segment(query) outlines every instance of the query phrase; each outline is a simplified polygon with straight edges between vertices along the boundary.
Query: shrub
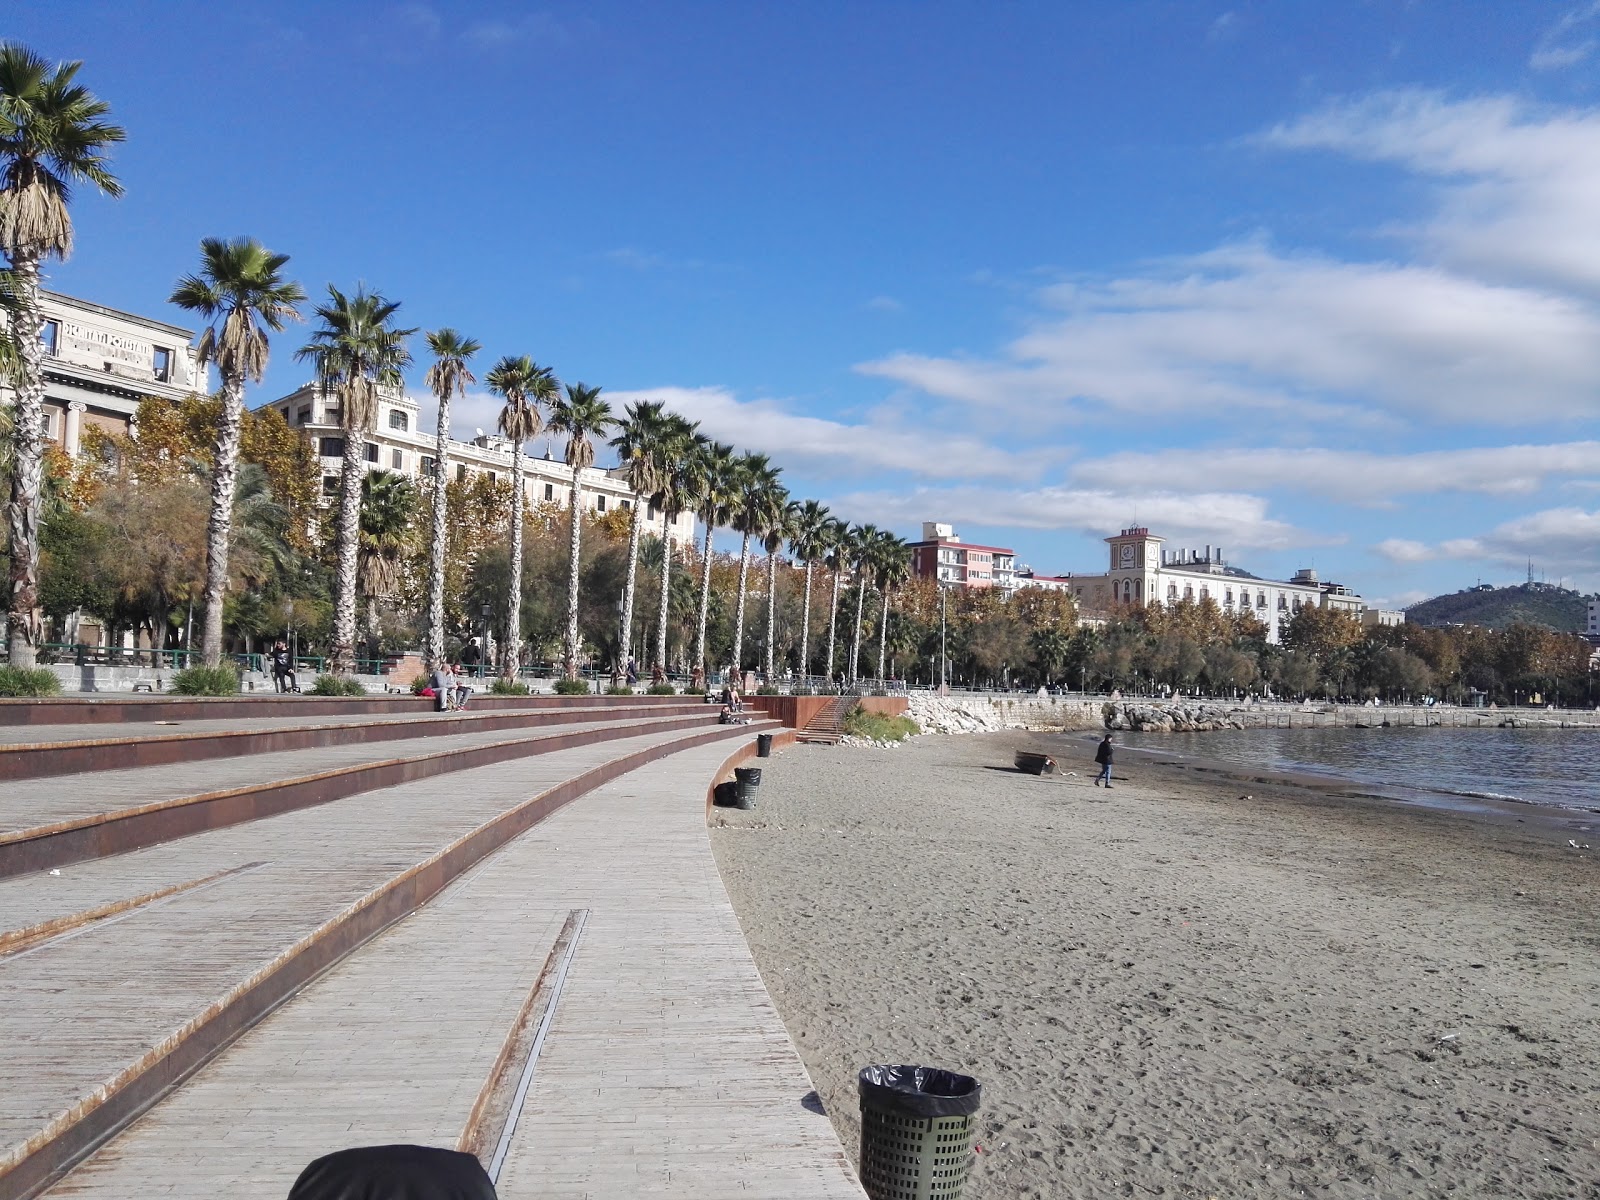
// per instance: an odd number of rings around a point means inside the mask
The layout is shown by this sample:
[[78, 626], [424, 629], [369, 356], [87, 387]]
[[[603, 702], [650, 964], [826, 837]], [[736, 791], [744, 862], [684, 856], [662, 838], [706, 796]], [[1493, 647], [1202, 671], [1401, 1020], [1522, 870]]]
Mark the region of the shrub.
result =
[[910, 736], [920, 734], [921, 730], [909, 717], [889, 715], [868, 711], [857, 705], [846, 714], [843, 723], [844, 731], [853, 736], [879, 741], [900, 741]]
[[431, 682], [429, 676], [425, 675], [420, 675], [410, 684], [410, 691], [415, 696], [420, 696], [423, 691], [431, 688]]
[[668, 683], [658, 683], [650, 686], [647, 690], [647, 695], [676, 695], [677, 691], [674, 686]]
[[0, 665], [0, 696], [13, 697], [39, 697], [59, 694], [61, 682], [54, 672], [44, 668], [27, 669]]
[[555, 693], [561, 695], [586, 695], [590, 693], [590, 687], [587, 681], [582, 679], [569, 679], [563, 678], [557, 680], [554, 685]]
[[623, 696], [631, 696], [635, 694], [634, 689], [626, 685], [607, 687], [606, 695]]
[[490, 686], [490, 694], [512, 696], [526, 696], [530, 694], [529, 686], [522, 682], [502, 677], [497, 677]]
[[774, 685], [766, 685], [758, 688], [756, 695], [767, 696], [776, 696], [781, 694], [779, 688]]
[[319, 696], [353, 697], [366, 695], [366, 690], [357, 680], [326, 674], [317, 675], [309, 694]]
[[178, 671], [170, 680], [170, 691], [177, 694], [201, 696], [231, 696], [239, 691], [240, 677], [236, 668], [230, 664], [220, 664], [214, 667], [194, 666]]

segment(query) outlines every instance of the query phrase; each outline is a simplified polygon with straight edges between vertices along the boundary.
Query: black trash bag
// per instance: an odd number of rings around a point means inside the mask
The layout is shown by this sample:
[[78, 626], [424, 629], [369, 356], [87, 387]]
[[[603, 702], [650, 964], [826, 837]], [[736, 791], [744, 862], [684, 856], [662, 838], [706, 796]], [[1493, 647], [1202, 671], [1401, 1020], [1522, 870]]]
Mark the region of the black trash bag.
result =
[[919, 1117], [969, 1116], [976, 1111], [981, 1102], [981, 1086], [975, 1078], [936, 1068], [906, 1065], [874, 1065], [863, 1068], [859, 1074], [859, 1093], [863, 1103]]
[[407, 1144], [345, 1149], [314, 1160], [302, 1172], [291, 1189], [287, 1200], [497, 1200], [495, 1189], [479, 1160], [470, 1153]]
[[715, 784], [713, 802], [716, 807], [737, 807], [737, 797], [736, 784], [731, 781]]

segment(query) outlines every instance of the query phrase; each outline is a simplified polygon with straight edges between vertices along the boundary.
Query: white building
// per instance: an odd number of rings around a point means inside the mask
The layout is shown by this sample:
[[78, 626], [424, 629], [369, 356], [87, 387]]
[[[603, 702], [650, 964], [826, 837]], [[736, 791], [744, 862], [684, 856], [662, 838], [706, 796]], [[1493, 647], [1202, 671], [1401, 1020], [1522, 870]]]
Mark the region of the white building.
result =
[[[376, 426], [365, 446], [364, 461], [368, 470], [384, 470], [416, 478], [432, 478], [435, 469], [436, 439], [433, 429], [422, 430], [420, 404], [398, 388], [380, 388]], [[310, 383], [265, 406], [278, 410], [290, 426], [308, 435], [321, 460], [323, 493], [330, 496], [337, 492], [344, 442], [337, 399], [315, 383]], [[448, 452], [449, 470], [456, 481], [480, 474], [508, 481], [511, 471], [511, 442], [480, 430], [472, 442], [451, 439]], [[522, 456], [522, 490], [528, 503], [567, 505], [572, 471], [563, 461]], [[583, 505], [597, 513], [632, 508], [632, 492], [618, 471], [587, 467], [582, 474]], [[671, 532], [677, 545], [690, 545], [694, 538], [694, 515], [680, 514]], [[646, 511], [647, 531], [662, 535], [665, 517], [650, 504]]]
[[[74, 457], [79, 453], [83, 432], [92, 426], [117, 435], [136, 432], [135, 418], [141, 400], [152, 397], [180, 400], [194, 392], [207, 392], [205, 373], [198, 366], [192, 346], [193, 331], [57, 293], [42, 292], [45, 391], [44, 408], [44, 435]], [[0, 403], [12, 404], [14, 393], [0, 385]]]
[[1264, 580], [1227, 565], [1220, 547], [1169, 552], [1163, 548], [1164, 539], [1143, 527], [1130, 527], [1107, 539], [1110, 555], [1106, 574], [1071, 576], [1071, 588], [1081, 610], [1104, 611], [1119, 604], [1134, 605], [1213, 601], [1226, 615], [1248, 610], [1266, 625], [1268, 642], [1278, 643], [1291, 617], [1303, 607], [1310, 606], [1344, 611], [1359, 620], [1367, 610], [1362, 598], [1340, 584], [1320, 582], [1314, 570], [1301, 570], [1288, 582]]
[[1587, 612], [1586, 633], [1592, 637], [1600, 637], [1600, 595], [1587, 601]]

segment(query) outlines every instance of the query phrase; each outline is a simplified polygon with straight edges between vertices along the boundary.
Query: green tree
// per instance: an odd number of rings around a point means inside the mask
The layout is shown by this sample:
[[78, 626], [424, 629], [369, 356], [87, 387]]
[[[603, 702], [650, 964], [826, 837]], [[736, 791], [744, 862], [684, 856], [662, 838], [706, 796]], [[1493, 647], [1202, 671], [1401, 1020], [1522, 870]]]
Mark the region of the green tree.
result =
[[482, 349], [479, 342], [449, 327], [425, 334], [433, 360], [424, 379], [438, 402], [434, 464], [431, 485], [432, 510], [430, 520], [427, 607], [425, 642], [425, 666], [430, 673], [445, 659], [445, 586], [448, 528], [444, 490], [449, 481], [448, 460], [450, 421], [452, 398], [465, 396], [466, 385], [477, 382], [470, 369], [470, 360]]
[[522, 445], [538, 435], [544, 424], [540, 405], [554, 399], [557, 385], [551, 369], [539, 366], [528, 355], [503, 357], [486, 375], [489, 391], [505, 400], [498, 419], [498, 429], [511, 444], [512, 456], [510, 526], [509, 532], [510, 566], [508, 585], [508, 611], [504, 646], [502, 652], [501, 673], [505, 678], [514, 679], [520, 667], [522, 630], [521, 611], [523, 564], [523, 528], [526, 505], [522, 484]]
[[832, 518], [830, 528], [824, 539], [824, 562], [832, 577], [827, 656], [824, 671], [825, 678], [831, 682], [834, 676], [835, 651], [841, 577], [855, 551], [850, 526], [840, 518]]
[[377, 651], [381, 633], [379, 603], [393, 600], [401, 585], [404, 562], [415, 541], [415, 524], [419, 509], [417, 490], [407, 477], [383, 471], [371, 471], [363, 478], [358, 561], [358, 592], [367, 604], [369, 640], [373, 654]]
[[727, 520], [737, 484], [734, 468], [734, 452], [732, 446], [707, 440], [697, 445], [694, 464], [691, 469], [697, 512], [704, 526], [702, 561], [702, 574], [697, 637], [694, 656], [696, 664], [703, 675], [706, 667], [706, 647], [711, 588], [713, 532], [716, 526]]
[[775, 646], [776, 642], [777, 554], [795, 530], [800, 505], [788, 500], [786, 491], [780, 486], [769, 496], [766, 517], [761, 532], [763, 548], [767, 558], [767, 606], [765, 636], [764, 670], [769, 684], [775, 684]]
[[672, 536], [677, 521], [683, 513], [692, 509], [698, 495], [698, 471], [702, 461], [701, 448], [707, 440], [698, 434], [696, 424], [674, 414], [666, 416], [659, 443], [659, 472], [651, 501], [663, 514], [663, 534], [655, 666], [665, 673], [668, 667], [668, 630], [673, 551]]
[[873, 568], [876, 586], [882, 600], [879, 635], [880, 640], [877, 677], [881, 682], [885, 677], [886, 642], [892, 590], [909, 578], [911, 566], [910, 550], [904, 541], [885, 533], [880, 539], [874, 555]]
[[629, 526], [628, 562], [619, 626], [619, 659], [626, 660], [631, 645], [644, 499], [656, 493], [663, 474], [663, 442], [669, 419], [661, 402], [639, 401], [628, 406], [609, 445], [618, 453], [619, 465], [632, 492]]
[[72, 248], [73, 232], [68, 203], [72, 186], [85, 184], [118, 198], [124, 189], [106, 165], [109, 147], [126, 139], [124, 129], [107, 121], [110, 107], [75, 81], [82, 62], [68, 62], [53, 66], [17, 42], [0, 42], [0, 250], [10, 262], [14, 287], [13, 319], [17, 384], [11, 433], [10, 493], [8, 515], [11, 590], [7, 630], [10, 666], [31, 669], [36, 661], [43, 451], [44, 364], [41, 263], [51, 258], [65, 259]]
[[616, 423], [608, 403], [600, 397], [600, 388], [577, 383], [566, 385], [564, 397], [554, 400], [549, 426], [552, 432], [566, 436], [565, 461], [572, 470], [569, 510], [570, 559], [566, 636], [564, 646], [564, 671], [567, 679], [577, 679], [581, 641], [579, 632], [580, 554], [582, 519], [582, 471], [593, 465], [595, 450], [593, 438], [604, 437]]
[[794, 514], [794, 529], [790, 536], [791, 551], [804, 565], [804, 597], [802, 607], [802, 632], [799, 659], [799, 672], [802, 677], [810, 675], [809, 636], [811, 614], [813, 569], [817, 561], [827, 554], [834, 525], [827, 508], [815, 500], [805, 500]]
[[215, 437], [207, 534], [207, 566], [202, 651], [203, 665], [218, 666], [222, 649], [224, 593], [242, 435], [244, 387], [247, 379], [260, 384], [270, 355], [267, 331], [281, 332], [287, 321], [300, 319], [297, 306], [306, 296], [299, 284], [281, 275], [289, 256], [272, 253], [252, 238], [206, 238], [201, 241], [201, 265], [198, 272], [182, 277], [168, 301], [210, 322], [197, 340], [196, 355], [201, 365], [216, 363], [221, 383], [220, 410]]

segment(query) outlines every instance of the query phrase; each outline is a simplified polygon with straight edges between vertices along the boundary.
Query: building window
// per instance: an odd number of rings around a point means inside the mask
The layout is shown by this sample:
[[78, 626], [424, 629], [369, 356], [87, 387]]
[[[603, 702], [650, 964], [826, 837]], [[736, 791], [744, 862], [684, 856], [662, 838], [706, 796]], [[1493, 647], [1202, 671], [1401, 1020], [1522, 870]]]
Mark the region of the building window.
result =
[[320, 452], [323, 457], [342, 457], [345, 443], [343, 438], [329, 437], [320, 438]]
[[1277, 607], [1280, 612], [1287, 611], [1288, 607], [1287, 597], [1279, 594], [1277, 601]]
[[1176, 601], [1178, 593], [1176, 584], [1169, 584], [1167, 588], [1167, 597], [1169, 601]]
[[[299, 408], [295, 419], [297, 425], [306, 425], [311, 420], [311, 407], [307, 405]], [[288, 415], [287, 409], [285, 415], [286, 419]]]
[[41, 341], [46, 355], [54, 356], [58, 355], [59, 333], [59, 322], [55, 320], [46, 320], [43, 324], [41, 335]]
[[336, 493], [339, 489], [339, 477], [332, 475], [325, 475], [322, 479], [322, 490], [325, 495], [331, 495]]
[[1234, 594], [1230, 588], [1225, 591], [1224, 601], [1225, 607], [1232, 607], [1234, 602]]
[[1184, 589], [1184, 595], [1183, 597], [1185, 601], [1192, 601], [1194, 597], [1193, 589], [1191, 585], [1186, 585]]
[[407, 431], [409, 427], [408, 415], [404, 411], [397, 409], [391, 409], [389, 413], [388, 425], [391, 430]]
[[497, 481], [497, 472], [491, 471], [486, 473], [491, 484]]
[[41, 434], [47, 439], [54, 438], [54, 431], [53, 433], [55, 411], [50, 409], [44, 409], [41, 415], [40, 426]]
[[647, 514], [647, 519], [652, 520], [656, 519], [658, 516], [658, 511], [656, 503], [652, 502], [648, 505]]
[[464, 482], [467, 478], [467, 469], [465, 464], [457, 464], [456, 477], [457, 482]]
[[379, 460], [379, 447], [374, 443], [364, 443], [366, 463], [376, 464]]
[[427, 456], [422, 456], [420, 460], [420, 466], [421, 474], [425, 477], [431, 478], [435, 476], [437, 472], [437, 461], [433, 457]]
[[1266, 608], [1267, 604], [1265, 593], [1258, 593], [1256, 600], [1256, 608]]
[[630, 510], [632, 506], [631, 500], [627, 499], [621, 499], [619, 502], [621, 508], [625, 510]]
[[397, 471], [403, 470], [404, 463], [403, 452], [398, 449], [393, 449], [391, 456], [391, 460], [392, 468]]
[[156, 347], [153, 352], [153, 375], [156, 380], [163, 383], [169, 383], [171, 379], [171, 367], [172, 353], [171, 349]]
[[606, 497], [603, 495], [597, 495], [597, 511], [603, 514], [606, 510]]
[[546, 483], [544, 486], [544, 500], [551, 503], [554, 499], [554, 489], [552, 484]]

